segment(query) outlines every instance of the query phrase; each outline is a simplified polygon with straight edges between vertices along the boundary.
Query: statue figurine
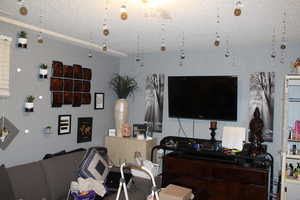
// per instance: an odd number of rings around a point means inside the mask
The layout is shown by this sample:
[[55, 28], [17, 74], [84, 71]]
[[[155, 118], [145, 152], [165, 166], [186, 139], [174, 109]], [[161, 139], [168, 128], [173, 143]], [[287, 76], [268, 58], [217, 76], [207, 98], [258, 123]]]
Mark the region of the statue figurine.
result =
[[252, 120], [251, 120], [249, 125], [250, 131], [249, 140], [253, 146], [257, 153], [260, 153], [262, 149], [261, 143], [265, 142], [264, 141], [262, 135], [262, 130], [264, 126], [263, 120], [260, 117], [260, 112], [258, 108], [259, 107], [256, 107], [254, 112]]

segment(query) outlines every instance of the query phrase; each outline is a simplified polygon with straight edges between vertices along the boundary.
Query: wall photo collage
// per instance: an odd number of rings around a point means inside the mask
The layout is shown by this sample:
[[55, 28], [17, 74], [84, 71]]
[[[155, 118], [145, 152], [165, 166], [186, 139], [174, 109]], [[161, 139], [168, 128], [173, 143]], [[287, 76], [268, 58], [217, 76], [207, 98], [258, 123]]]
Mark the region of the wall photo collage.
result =
[[61, 61], [52, 61], [52, 75], [50, 83], [50, 90], [52, 94], [52, 107], [60, 107], [63, 105], [71, 105], [74, 107], [79, 107], [83, 104], [91, 104], [91, 94], [90, 92], [91, 88], [92, 70], [89, 68], [84, 68], [80, 65], [75, 64], [72, 66], [68, 65], [64, 65]]

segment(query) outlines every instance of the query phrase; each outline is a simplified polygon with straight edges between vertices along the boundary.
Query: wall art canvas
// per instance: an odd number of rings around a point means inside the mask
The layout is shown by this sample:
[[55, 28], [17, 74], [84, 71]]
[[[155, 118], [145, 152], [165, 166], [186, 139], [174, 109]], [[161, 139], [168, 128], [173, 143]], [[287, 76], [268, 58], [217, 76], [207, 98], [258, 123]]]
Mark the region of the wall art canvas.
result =
[[147, 122], [148, 130], [148, 131], [155, 132], [162, 132], [163, 114], [164, 89], [164, 84], [165, 78], [164, 74], [151, 74], [147, 76], [146, 77], [146, 83], [145, 90], [146, 94], [145, 99], [145, 108], [146, 108], [144, 120]]
[[78, 118], [78, 128], [77, 133], [78, 131], [77, 139], [77, 143], [90, 142], [92, 139], [92, 134], [93, 118], [91, 117], [87, 117], [83, 118]]
[[[19, 132], [19, 129], [9, 120], [5, 117], [4, 116], [0, 118], [0, 132], [1, 130], [0, 137], [0, 149], [5, 150], [12, 142]], [[4, 134], [3, 130], [6, 130]]]
[[264, 141], [269, 142], [273, 142], [273, 129], [274, 107], [274, 101], [275, 79], [275, 73], [273, 72], [259, 72], [251, 74], [250, 75], [250, 90], [249, 113], [249, 121], [251, 120], [256, 107], [258, 107], [258, 108], [260, 112], [260, 118], [263, 120], [264, 124], [263, 133], [263, 137]]
[[94, 96], [94, 109], [104, 109], [104, 93], [95, 93]]

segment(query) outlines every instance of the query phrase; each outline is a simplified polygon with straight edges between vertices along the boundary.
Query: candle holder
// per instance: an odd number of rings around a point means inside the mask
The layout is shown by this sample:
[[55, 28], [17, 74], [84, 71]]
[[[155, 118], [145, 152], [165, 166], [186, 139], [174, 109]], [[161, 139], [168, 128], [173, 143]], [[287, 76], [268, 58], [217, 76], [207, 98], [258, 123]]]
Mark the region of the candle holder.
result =
[[210, 132], [211, 137], [210, 141], [213, 143], [217, 142], [216, 141], [215, 136], [216, 134], [215, 130], [218, 128], [210, 128], [211, 132], [211, 134]]

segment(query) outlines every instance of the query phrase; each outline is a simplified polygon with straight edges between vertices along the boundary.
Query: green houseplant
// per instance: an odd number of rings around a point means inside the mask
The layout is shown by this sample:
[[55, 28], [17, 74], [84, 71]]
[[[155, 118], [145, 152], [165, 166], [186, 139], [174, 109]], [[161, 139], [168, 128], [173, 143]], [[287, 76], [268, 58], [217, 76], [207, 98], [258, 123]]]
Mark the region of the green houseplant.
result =
[[35, 97], [31, 95], [30, 95], [26, 97], [25, 108], [25, 112], [32, 112], [34, 111], [33, 107], [34, 109], [34, 103]]
[[127, 99], [128, 96], [133, 95], [134, 91], [138, 88], [136, 80], [132, 77], [126, 76], [122, 76], [118, 74], [115, 74], [111, 80], [110, 83], [110, 85], [113, 90], [120, 100], [121, 99]]
[[110, 82], [110, 86], [115, 93], [118, 97], [119, 98], [116, 103], [115, 106], [115, 124], [117, 135], [117, 136], [121, 137], [122, 133], [123, 125], [127, 123], [128, 121], [128, 104], [127, 97], [134, 94], [134, 93], [138, 87], [138, 85], [135, 79], [136, 78], [130, 77], [125, 75], [123, 76], [119, 74], [115, 74], [112, 78]]

